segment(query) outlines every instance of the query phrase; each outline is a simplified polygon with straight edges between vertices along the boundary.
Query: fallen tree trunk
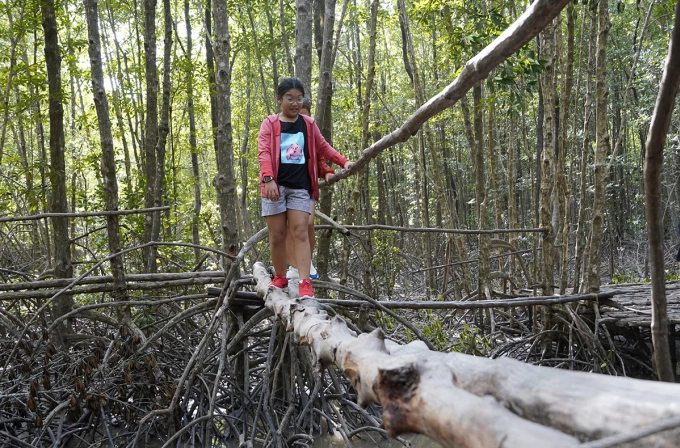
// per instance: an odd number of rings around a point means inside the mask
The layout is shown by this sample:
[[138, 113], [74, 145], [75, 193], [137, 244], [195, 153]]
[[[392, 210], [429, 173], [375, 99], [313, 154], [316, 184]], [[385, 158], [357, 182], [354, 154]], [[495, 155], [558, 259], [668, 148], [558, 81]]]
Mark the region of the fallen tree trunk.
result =
[[[377, 401], [383, 406], [383, 425], [391, 437], [406, 432], [416, 432], [429, 436], [446, 446], [465, 447], [573, 447], [581, 442], [627, 433], [665, 419], [680, 416], [680, 385], [669, 384], [530, 366], [508, 358], [494, 360], [457, 353], [442, 353], [431, 351], [420, 341], [401, 346], [385, 339], [381, 329], [368, 334], [355, 334], [340, 317], [331, 319], [314, 300], [299, 300], [293, 284], [289, 293], [268, 289], [270, 278], [263, 265], [257, 262], [253, 271], [258, 284], [258, 292], [264, 295], [266, 304], [294, 335], [296, 342], [311, 346], [313, 357], [319, 368], [335, 364], [345, 372], [357, 391], [359, 405], [364, 406]], [[680, 445], [680, 429], [674, 429], [644, 438], [645, 446], [674, 447]]]

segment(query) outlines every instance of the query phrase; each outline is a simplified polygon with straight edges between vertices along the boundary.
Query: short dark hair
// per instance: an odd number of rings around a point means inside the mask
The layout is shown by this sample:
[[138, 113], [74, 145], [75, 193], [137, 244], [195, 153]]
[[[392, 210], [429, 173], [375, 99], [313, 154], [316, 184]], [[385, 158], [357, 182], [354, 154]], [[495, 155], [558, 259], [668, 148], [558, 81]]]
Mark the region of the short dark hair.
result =
[[309, 110], [311, 113], [311, 99], [307, 97], [306, 96], [303, 100], [301, 107], [302, 108]]
[[301, 91], [304, 95], [305, 91], [304, 87], [300, 80], [296, 78], [290, 77], [288, 78], [284, 78], [279, 84], [276, 92], [278, 97], [282, 97], [285, 93], [292, 89], [297, 89]]

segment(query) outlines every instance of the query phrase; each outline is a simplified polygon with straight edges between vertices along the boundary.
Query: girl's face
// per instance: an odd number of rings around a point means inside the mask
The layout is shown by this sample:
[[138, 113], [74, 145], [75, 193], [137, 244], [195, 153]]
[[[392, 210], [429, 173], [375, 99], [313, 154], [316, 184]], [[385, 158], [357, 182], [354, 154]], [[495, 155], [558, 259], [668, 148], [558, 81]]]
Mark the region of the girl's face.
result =
[[292, 119], [296, 119], [300, 112], [304, 96], [304, 93], [297, 89], [294, 88], [289, 90], [282, 96], [277, 96], [277, 102], [281, 104], [282, 110], [283, 115], [288, 118]]

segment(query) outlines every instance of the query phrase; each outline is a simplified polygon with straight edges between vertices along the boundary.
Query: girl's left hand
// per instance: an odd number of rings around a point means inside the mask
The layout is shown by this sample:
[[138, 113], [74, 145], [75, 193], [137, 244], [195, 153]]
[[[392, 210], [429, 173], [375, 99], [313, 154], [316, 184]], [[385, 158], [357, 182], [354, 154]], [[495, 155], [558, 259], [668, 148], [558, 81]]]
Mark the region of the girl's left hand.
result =
[[329, 182], [330, 180], [334, 175], [334, 173], [327, 173], [326, 172], [325, 177], [326, 182]]
[[346, 170], [350, 170], [351, 168], [354, 164], [354, 162], [348, 161], [347, 161], [344, 166], [343, 168]]

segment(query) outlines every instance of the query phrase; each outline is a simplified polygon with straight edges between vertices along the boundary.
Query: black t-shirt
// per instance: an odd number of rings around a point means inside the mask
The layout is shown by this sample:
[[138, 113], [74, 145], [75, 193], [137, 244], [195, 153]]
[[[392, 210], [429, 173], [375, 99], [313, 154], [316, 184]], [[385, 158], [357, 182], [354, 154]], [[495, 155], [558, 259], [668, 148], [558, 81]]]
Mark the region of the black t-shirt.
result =
[[281, 121], [280, 152], [280, 163], [277, 178], [278, 184], [290, 188], [311, 190], [311, 182], [308, 171], [307, 166], [309, 159], [309, 153], [307, 143], [307, 129], [305, 121], [300, 114], [295, 122], [287, 122]]

